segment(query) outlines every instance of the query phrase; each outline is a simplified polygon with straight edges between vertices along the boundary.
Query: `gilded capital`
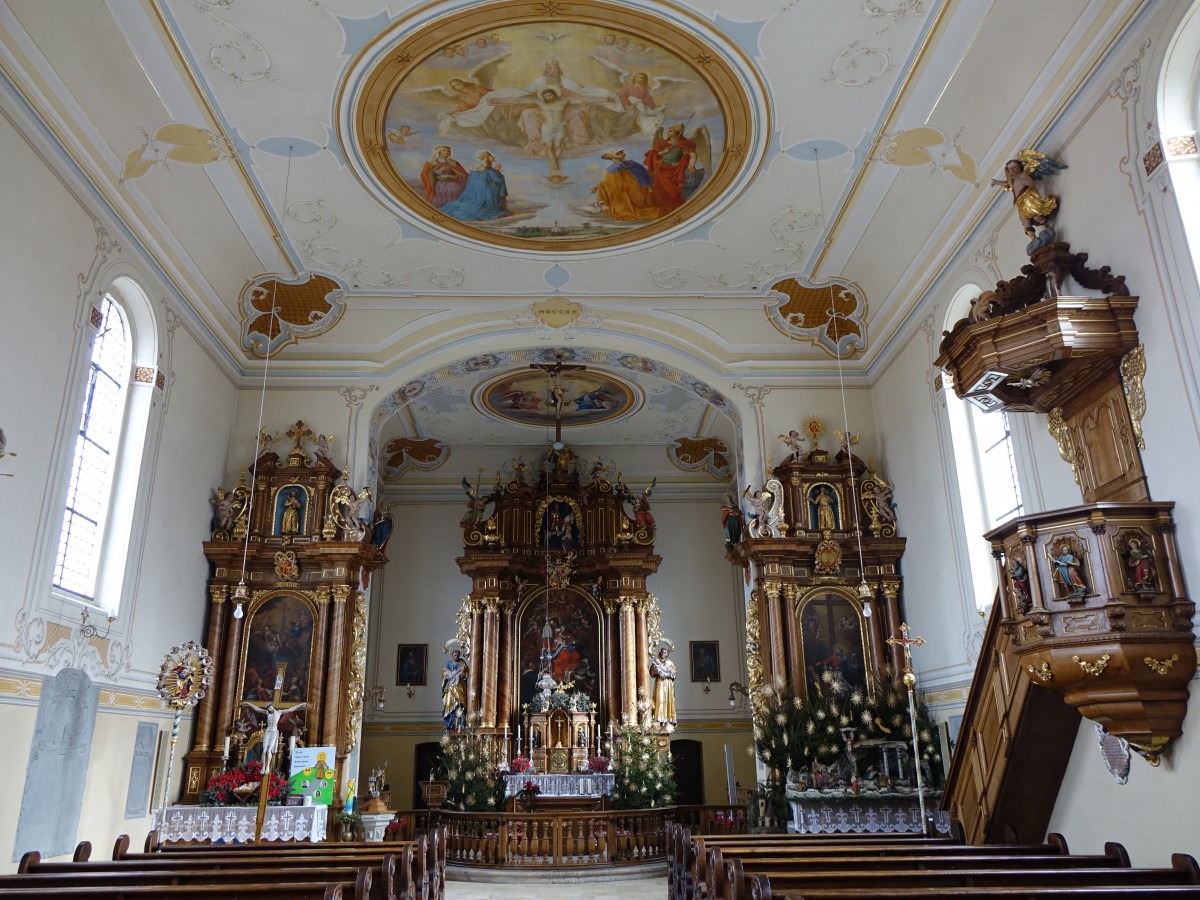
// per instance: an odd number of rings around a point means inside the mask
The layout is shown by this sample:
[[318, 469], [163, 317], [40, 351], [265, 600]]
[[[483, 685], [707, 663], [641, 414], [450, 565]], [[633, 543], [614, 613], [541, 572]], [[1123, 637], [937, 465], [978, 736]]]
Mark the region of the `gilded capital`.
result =
[[351, 593], [351, 586], [339, 584], [340, 585], [333, 585], [331, 589], [334, 601], [338, 603], [345, 603]]
[[228, 597], [228, 586], [221, 584], [209, 584], [210, 601], [214, 604], [218, 604], [224, 602]]

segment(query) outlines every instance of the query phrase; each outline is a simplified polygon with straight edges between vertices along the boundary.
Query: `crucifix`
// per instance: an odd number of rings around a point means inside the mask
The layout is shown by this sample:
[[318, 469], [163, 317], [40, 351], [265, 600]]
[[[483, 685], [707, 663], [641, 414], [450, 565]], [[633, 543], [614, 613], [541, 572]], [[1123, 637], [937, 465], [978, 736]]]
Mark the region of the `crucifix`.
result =
[[889, 637], [886, 643], [903, 648], [905, 662], [903, 680], [908, 692], [908, 701], [913, 749], [913, 759], [923, 834], [929, 832], [926, 816], [926, 807], [923, 789], [923, 779], [914, 694], [916, 678], [911, 665], [913, 647], [923, 646], [925, 642], [923, 637], [910, 638], [908, 623], [902, 623], [900, 627], [901, 638]]
[[286, 435], [294, 441], [294, 451], [298, 452], [302, 450], [302, 440], [306, 439], [313, 439], [315, 436], [311, 429], [307, 427], [302, 420], [299, 420], [287, 430]]
[[561, 381], [561, 374], [566, 371], [583, 371], [587, 367], [583, 365], [564, 365], [562, 361], [562, 352], [555, 354], [555, 361], [554, 365], [540, 364], [531, 364], [529, 368], [541, 370], [546, 373], [550, 382], [548, 405], [553, 408], [555, 421], [555, 444], [562, 443], [562, 415], [566, 400], [566, 390]]
[[307, 703], [299, 703], [288, 707], [280, 708], [276, 705], [281, 702], [287, 663], [279, 660], [276, 664], [276, 676], [270, 701], [245, 701], [241, 704], [253, 713], [264, 715], [265, 719], [262, 742], [261, 776], [259, 787], [259, 798], [255, 829], [255, 841], [261, 840], [262, 829], [269, 797], [271, 779], [280, 736], [278, 725], [283, 716], [307, 707]]

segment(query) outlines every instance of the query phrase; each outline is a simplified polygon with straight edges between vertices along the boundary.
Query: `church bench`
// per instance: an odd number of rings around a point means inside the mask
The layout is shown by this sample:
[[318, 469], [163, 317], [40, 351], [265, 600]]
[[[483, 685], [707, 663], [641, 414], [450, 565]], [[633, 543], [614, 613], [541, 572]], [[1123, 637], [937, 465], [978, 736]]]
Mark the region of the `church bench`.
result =
[[[403, 852], [371, 855], [329, 856], [316, 858], [250, 857], [240, 854], [199, 858], [176, 858], [155, 854], [145, 858], [81, 862], [41, 862], [35, 853], [27, 853], [20, 863], [17, 876], [32, 879], [29, 884], [36, 885], [36, 879], [55, 878], [58, 884], [133, 883], [132, 879], [141, 879], [141, 884], [162, 879], [215, 884], [238, 879], [249, 882], [266, 879], [288, 881], [336, 880], [351, 887], [360, 870], [369, 873], [365, 891], [356, 890], [355, 894], [367, 900], [414, 900], [417, 896], [412, 880], [412, 847], [406, 847]], [[6, 880], [2, 886], [10, 887], [16, 884]]]
[[[1033, 898], [1052, 898], [1056, 900], [1200, 900], [1200, 886], [1152, 885], [1148, 886], [1057, 886], [1043, 891], [1020, 886], [932, 888], [915, 887], [893, 888], [871, 893], [871, 900], [1029, 900]], [[768, 876], [754, 876], [750, 885], [749, 900], [863, 900], [863, 891], [853, 888], [800, 893], [790, 892], [773, 892]]]
[[339, 886], [344, 896], [353, 896], [358, 900], [387, 900], [382, 891], [372, 896], [373, 875], [369, 867], [344, 868], [308, 867], [302, 869], [282, 870], [262, 866], [231, 868], [183, 870], [127, 868], [115, 871], [95, 871], [86, 863], [71, 871], [0, 876], [0, 896], [7, 897], [18, 891], [39, 890], [45, 897], [62, 889], [88, 889], [103, 896], [132, 887], [189, 887], [197, 890], [230, 889], [269, 883], [283, 886], [306, 885]]
[[[270, 861], [286, 859], [316, 862], [330, 858], [340, 860], [350, 858], [373, 860], [391, 852], [400, 857], [397, 863], [397, 896], [436, 900], [444, 895], [445, 851], [444, 829], [434, 829], [412, 841], [325, 843], [285, 842], [230, 844], [198, 844], [182, 843], [158, 844], [156, 851], [130, 854], [128, 837], [124, 835], [117, 839], [113, 852], [113, 860], [234, 858]], [[152, 832], [147, 839], [147, 846], [155, 846]]]
[[[921, 873], [929, 873], [930, 879], [918, 878], [921, 883], [939, 878], [969, 880], [976, 873], [1028, 871], [1055, 872], [1062, 870], [1087, 870], [1092, 873], [1130, 869], [1128, 855], [1120, 845], [1109, 844], [1109, 855], [1045, 856], [932, 855], [859, 858], [838, 857], [762, 858], [751, 856], [725, 858], [719, 848], [709, 853], [703, 896], [712, 900], [725, 900], [733, 896], [748, 896], [747, 879], [754, 875], [764, 875], [774, 879], [787, 878], [815, 885], [825, 881], [839, 881], [854, 876], [860, 884], [889, 882], [893, 873], [906, 877], [914, 877]], [[1140, 871], [1172, 873], [1172, 869], [1153, 869]], [[1150, 878], [1181, 879], [1179, 875], [1155, 876]]]
[[142, 900], [147, 897], [162, 900], [244, 900], [343, 900], [343, 884], [324, 881], [308, 883], [245, 883], [237, 885], [175, 885], [157, 884], [107, 887], [101, 890], [96, 887], [64, 887], [51, 885], [10, 889], [2, 889], [5, 900], [49, 900], [54, 897], [63, 900], [96, 900], [98, 895], [107, 900]]
[[762, 872], [755, 861], [730, 860], [709, 880], [710, 900], [750, 900], [756, 878], [766, 878], [773, 892], [809, 900], [839, 900], [851, 896], [870, 896], [878, 900], [896, 891], [941, 889], [961, 892], [963, 897], [976, 888], [1017, 888], [1039, 896], [1052, 896], [1062, 887], [1139, 889], [1162, 886], [1194, 887], [1200, 892], [1200, 872], [1194, 859], [1184, 854], [1174, 854], [1171, 868], [1060, 868], [1005, 867], [1006, 860], [997, 860], [994, 868], [959, 871], [940, 869], [919, 869], [883, 871], [864, 870], [808, 872], [804, 871]]
[[844, 836], [838, 841], [812, 840], [806, 836], [792, 835], [793, 841], [760, 842], [709, 836], [693, 838], [683, 851], [682, 867], [670, 880], [675, 888], [674, 896], [686, 900], [694, 896], [706, 896], [710, 879], [709, 858], [713, 850], [720, 849], [725, 857], [737, 856], [756, 859], [786, 858], [800, 864], [800, 859], [836, 856], [845, 859], [848, 866], [879, 858], [902, 857], [916, 854], [948, 858], [966, 856], [1003, 858], [1017, 855], [1037, 858], [1067, 856], [1066, 841], [1053, 833], [1045, 845], [986, 845], [976, 846], [953, 843], [932, 843], [921, 839], [913, 840], [899, 836], [893, 841], [871, 840], [856, 840], [854, 836]]

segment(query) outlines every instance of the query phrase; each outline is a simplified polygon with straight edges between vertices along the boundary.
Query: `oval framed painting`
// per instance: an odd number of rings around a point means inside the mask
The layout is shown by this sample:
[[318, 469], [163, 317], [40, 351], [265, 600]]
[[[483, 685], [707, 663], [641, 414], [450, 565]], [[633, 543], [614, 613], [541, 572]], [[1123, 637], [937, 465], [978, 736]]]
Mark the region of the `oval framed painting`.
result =
[[386, 199], [419, 222], [451, 235], [503, 249], [576, 252], [617, 248], [667, 234], [715, 214], [738, 192], [762, 153], [762, 134], [769, 134], [767, 114], [753, 67], [717, 34], [704, 32], [699, 21], [672, 21], [633, 6], [589, 0], [569, 3], [503, 1], [460, 8], [393, 25], [360, 55], [361, 66], [342, 93], [350, 95], [351, 150], [362, 175]]

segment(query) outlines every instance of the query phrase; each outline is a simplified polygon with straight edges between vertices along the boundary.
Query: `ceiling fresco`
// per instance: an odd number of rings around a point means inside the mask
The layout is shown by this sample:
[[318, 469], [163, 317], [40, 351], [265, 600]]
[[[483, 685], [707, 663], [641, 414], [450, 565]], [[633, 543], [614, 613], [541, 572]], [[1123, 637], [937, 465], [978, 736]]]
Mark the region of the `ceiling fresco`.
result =
[[744, 168], [754, 164], [755, 129], [768, 131], [761, 100], [753, 101], [715, 33], [700, 36], [631, 6], [586, 0], [558, 7], [514, 1], [479, 5], [414, 24], [404, 20], [389, 29], [363, 53], [369, 62], [349, 72], [347, 94], [355, 97], [349, 143], [364, 166], [363, 175], [417, 219], [455, 235], [503, 248], [576, 252], [622, 246], [701, 220], [714, 212]]

